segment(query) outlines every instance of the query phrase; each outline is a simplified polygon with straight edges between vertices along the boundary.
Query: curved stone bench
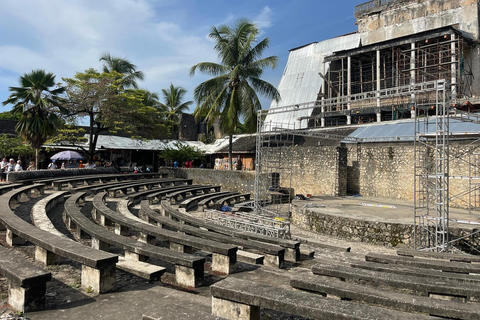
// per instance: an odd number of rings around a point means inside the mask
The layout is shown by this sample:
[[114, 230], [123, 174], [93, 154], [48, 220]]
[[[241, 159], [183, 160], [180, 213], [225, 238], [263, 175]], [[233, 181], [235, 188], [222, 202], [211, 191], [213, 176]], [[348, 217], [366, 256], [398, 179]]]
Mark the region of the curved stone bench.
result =
[[416, 258], [405, 256], [397, 256], [381, 254], [372, 253], [368, 253], [365, 257], [366, 261], [388, 264], [400, 265], [440, 270], [444, 272], [463, 273], [471, 273], [480, 274], [480, 264], [475, 264], [460, 262], [454, 262], [446, 260], [437, 260]]
[[[385, 285], [399, 291], [409, 290], [423, 296], [447, 296], [459, 298], [460, 297], [473, 301], [478, 301], [480, 297], [480, 286], [476, 285], [471, 285], [465, 286], [465, 283], [460, 281], [440, 279], [410, 275], [398, 274], [361, 269], [342, 264], [324, 263], [317, 263], [311, 268], [314, 274], [338, 278], [356, 282], [360, 281], [365, 284], [371, 284], [375, 286], [379, 284]], [[435, 273], [434, 269], [429, 272]]]
[[117, 192], [120, 191], [122, 195], [126, 195], [129, 189], [131, 189], [135, 192], [139, 192], [141, 188], [146, 190], [150, 190], [156, 186], [160, 187], [181, 185], [190, 184], [194, 180], [190, 179], [165, 179], [151, 179], [148, 181], [135, 182], [127, 183], [117, 186], [113, 187], [107, 189], [109, 196], [113, 198], [117, 196]]
[[105, 250], [111, 245], [125, 250], [125, 258], [132, 260], [141, 260], [145, 257], [155, 258], [175, 265], [175, 270], [176, 280], [178, 284], [189, 287], [197, 287], [203, 279], [204, 273], [204, 265], [205, 259], [192, 255], [173, 251], [142, 242], [110, 232], [103, 227], [93, 222], [81, 213], [77, 203], [82, 201], [86, 193], [76, 193], [65, 202], [64, 220], [69, 227], [75, 226], [79, 237], [84, 233], [89, 234], [92, 240], [92, 247]]
[[435, 319], [426, 315], [409, 313], [381, 308], [348, 301], [325, 298], [315, 294], [291, 290], [246, 280], [229, 277], [211, 286], [212, 304], [212, 314], [226, 319], [237, 320], [260, 320], [260, 308], [266, 308], [311, 319], [322, 319], [362, 320], [383, 319], [393, 320], [416, 319]]
[[183, 184], [168, 186], [162, 186], [161, 188], [142, 191], [130, 194], [126, 196], [127, 197], [125, 198], [129, 200], [129, 204], [132, 205], [136, 204], [152, 195], [154, 195], [158, 197], [160, 195], [165, 195], [170, 192], [177, 190], [181, 190], [182, 188], [191, 187], [192, 185], [193, 180], [191, 179], [184, 179], [186, 183], [187, 184]]
[[210, 207], [211, 204], [213, 204], [220, 199], [233, 196], [239, 195], [239, 193], [237, 192], [229, 192], [225, 193], [218, 193], [213, 195], [209, 197], [205, 197], [197, 203], [198, 207], [202, 209], [201, 211], [202, 211]]
[[193, 226], [204, 228], [206, 230], [213, 231], [217, 233], [242, 239], [255, 241], [282, 246], [285, 250], [285, 260], [295, 262], [300, 259], [300, 241], [265, 236], [249, 232], [244, 232], [234, 229], [210, 223], [201, 219], [196, 218], [184, 213], [180, 212], [164, 202], [162, 204], [163, 212], [165, 216], [177, 219], [181, 222], [187, 223]]
[[8, 294], [8, 303], [16, 309], [22, 312], [27, 312], [41, 310], [45, 309], [46, 291], [46, 282], [51, 281], [51, 273], [38, 267], [34, 264], [20, 255], [0, 245], [0, 273], [9, 281]]
[[49, 218], [48, 219], [47, 213], [50, 209], [56, 205], [65, 201], [65, 195], [69, 193], [68, 191], [60, 191], [52, 194], [42, 199], [35, 204], [32, 209], [32, 221], [35, 226], [50, 233], [58, 236], [67, 238], [64, 234], [58, 231], [54, 226]]
[[[247, 240], [230, 235], [226, 235], [201, 229], [197, 226], [194, 226], [175, 221], [167, 217], [161, 215], [157, 212], [150, 208], [147, 200], [141, 201], [141, 215], [150, 222], [155, 223], [160, 226], [165, 227], [198, 237], [209, 239], [229, 244], [236, 245], [245, 249], [251, 249], [259, 251], [265, 255], [264, 264], [271, 267], [278, 268], [283, 267], [284, 261], [285, 249], [279, 246], [252, 240]], [[172, 210], [177, 211], [166, 204], [166, 206], [166, 213]]]
[[200, 204], [205, 202], [214, 201], [209, 199], [216, 199], [228, 195], [235, 194], [239, 194], [234, 192], [224, 191], [226, 192], [219, 192], [202, 194], [189, 198], [186, 199], [179, 203], [179, 207], [185, 209], [185, 211], [189, 211], [197, 207], [204, 207], [204, 204]]
[[208, 194], [212, 189], [216, 192], [220, 191], [221, 186], [212, 186], [206, 185], [208, 186], [197, 186], [172, 192], [166, 195], [166, 199], [172, 204], [174, 204], [178, 203], [179, 199], [180, 199], [184, 200], [188, 194], [192, 195], [193, 197], [199, 194]]
[[248, 193], [245, 193], [241, 194], [236, 194], [229, 196], [216, 200], [215, 205], [217, 210], [218, 209], [225, 204], [227, 204], [226, 205], [239, 204], [241, 200], [242, 202], [249, 201], [252, 194]]
[[480, 256], [475, 256], [473, 255], [463, 254], [447, 253], [423, 251], [408, 249], [397, 249], [397, 255], [402, 256], [415, 257], [432, 258], [437, 259], [448, 260], [454, 262], [476, 263], [480, 263]]
[[101, 223], [105, 225], [111, 222], [115, 223], [115, 232], [121, 235], [125, 230], [125, 228], [137, 231], [145, 242], [149, 242], [155, 238], [165, 240], [170, 243], [170, 249], [186, 253], [192, 253], [194, 248], [213, 253], [212, 260], [212, 271], [224, 274], [229, 274], [235, 271], [237, 256], [237, 247], [219, 242], [180, 233], [164, 229], [148, 224], [129, 219], [124, 216], [117, 213], [106, 206], [105, 201], [106, 193], [98, 193], [93, 200], [93, 204], [96, 218], [100, 218]]
[[480, 309], [476, 305], [452, 301], [441, 300], [422, 296], [417, 296], [409, 294], [396, 292], [338, 280], [339, 279], [330, 279], [309, 274], [311, 275], [298, 275], [290, 281], [291, 286], [296, 289], [304, 290], [338, 298], [343, 300], [356, 301], [380, 306], [402, 311], [423, 313], [441, 317], [445, 317], [455, 319], [480, 319]]
[[81, 244], [50, 233], [40, 229], [27, 222], [15, 215], [11, 209], [10, 204], [17, 202], [19, 197], [26, 193], [28, 194], [34, 189], [39, 189], [41, 194], [45, 185], [36, 185], [34, 184], [10, 191], [10, 192], [0, 196], [0, 221], [7, 229], [7, 242], [9, 245], [22, 244], [29, 241], [35, 245], [35, 259], [47, 265], [57, 260], [57, 255], [78, 262], [82, 265], [82, 274], [81, 283], [83, 288], [89, 288], [95, 292], [103, 293], [111, 289], [115, 281], [115, 265], [118, 260], [118, 256], [116, 255], [92, 249]]
[[200, 185], [190, 185], [186, 186], [180, 186], [163, 188], [148, 195], [146, 197], [150, 204], [160, 201], [166, 198], [166, 195], [173, 192], [185, 189], [195, 187], [200, 187]]

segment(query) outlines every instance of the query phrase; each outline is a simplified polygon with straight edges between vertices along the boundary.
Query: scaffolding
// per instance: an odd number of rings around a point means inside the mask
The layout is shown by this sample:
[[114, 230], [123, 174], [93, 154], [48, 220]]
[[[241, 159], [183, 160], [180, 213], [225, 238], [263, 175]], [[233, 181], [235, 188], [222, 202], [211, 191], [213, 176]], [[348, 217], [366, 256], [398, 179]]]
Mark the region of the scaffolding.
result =
[[[350, 100], [354, 98], [360, 103], [384, 97], [404, 102], [397, 107], [412, 110], [415, 120], [414, 136], [396, 137], [393, 141], [400, 141], [404, 139], [414, 140], [414, 245], [416, 249], [440, 251], [441, 252], [454, 250], [459, 241], [475, 235], [480, 231], [457, 237], [451, 237], [449, 230], [449, 222], [475, 224], [471, 221], [467, 222], [451, 218], [449, 209], [451, 201], [468, 201], [469, 210], [478, 209], [480, 202], [480, 153], [474, 153], [480, 146], [478, 138], [466, 145], [464, 154], [450, 155], [450, 137], [454, 135], [450, 130], [450, 119], [454, 118], [460, 121], [480, 123], [480, 115], [455, 108], [451, 98], [453, 88], [446, 80], [443, 79], [390, 88], [340, 98]], [[277, 216], [290, 210], [290, 202], [294, 193], [291, 187], [293, 164], [288, 158], [288, 154], [293, 151], [296, 136], [305, 136], [353, 142], [371, 142], [392, 141], [391, 138], [357, 139], [314, 129], [295, 129], [295, 123], [312, 117], [292, 117], [293, 112], [304, 109], [329, 108], [338, 103], [339, 99], [323, 99], [300, 105], [287, 106], [259, 112], [257, 126], [256, 165], [255, 193], [254, 206], [257, 215]], [[450, 176], [450, 158], [468, 162], [469, 176]], [[468, 179], [469, 188], [457, 194], [450, 194], [450, 179]], [[264, 120], [267, 112], [271, 114], [284, 114], [284, 121], [275, 123]], [[471, 139], [470, 135], [465, 133], [460, 137]], [[279, 201], [279, 197], [283, 197], [284, 201]]]

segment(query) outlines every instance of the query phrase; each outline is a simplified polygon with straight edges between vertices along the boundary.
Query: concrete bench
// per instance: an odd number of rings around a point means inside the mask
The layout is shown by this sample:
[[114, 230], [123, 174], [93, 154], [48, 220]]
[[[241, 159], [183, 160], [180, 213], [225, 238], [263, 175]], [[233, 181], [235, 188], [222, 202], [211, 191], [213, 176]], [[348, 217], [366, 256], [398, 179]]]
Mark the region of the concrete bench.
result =
[[236, 193], [228, 192], [228, 191], [226, 192], [222, 192], [208, 193], [199, 195], [183, 200], [179, 205], [180, 208], [184, 208], [186, 212], [198, 207], [203, 209], [205, 205], [206, 202], [207, 204], [210, 200], [213, 201], [216, 199], [223, 197], [227, 195], [238, 194]]
[[213, 194], [211, 196], [205, 197], [199, 201], [197, 202], [199, 210], [201, 207], [201, 211], [202, 211], [210, 207], [218, 200], [222, 198], [238, 195], [240, 194], [237, 192], [223, 192], [219, 193]]
[[355, 268], [359, 268], [368, 270], [385, 272], [390, 273], [401, 275], [409, 275], [418, 276], [422, 277], [426, 279], [428, 278], [448, 280], [454, 280], [463, 282], [467, 283], [471, 282], [477, 284], [475, 285], [480, 285], [480, 275], [464, 274], [448, 272], [434, 272], [430, 269], [423, 268], [417, 267], [408, 267], [400, 265], [386, 264], [362, 261], [357, 261], [355, 262], [351, 262], [350, 265]]
[[11, 209], [10, 205], [18, 195], [26, 192], [28, 188], [32, 189], [39, 188], [43, 190], [44, 185], [36, 185], [34, 184], [17, 189], [0, 196], [0, 223], [4, 225], [7, 229], [6, 241], [9, 245], [24, 244], [27, 240], [35, 245], [35, 259], [40, 262], [46, 265], [51, 264], [57, 261], [60, 256], [78, 262], [82, 264], [82, 273], [81, 284], [85, 289], [89, 288], [95, 292], [100, 293], [106, 292], [112, 288], [115, 281], [115, 266], [119, 256], [89, 248], [81, 244], [50, 233], [40, 229], [27, 222], [15, 215]]
[[92, 240], [92, 247], [101, 250], [108, 250], [109, 246], [111, 245], [125, 250], [125, 258], [131, 260], [139, 261], [143, 260], [147, 257], [155, 258], [175, 265], [175, 274], [177, 283], [183, 286], [192, 287], [198, 287], [203, 280], [205, 259], [189, 254], [174, 251], [142, 242], [110, 232], [103, 227], [93, 222], [82, 214], [77, 204], [83, 201], [84, 193], [76, 193], [65, 202], [64, 221], [70, 228], [75, 227], [78, 236], [82, 236], [82, 234], [89, 234]]
[[393, 264], [425, 268], [438, 270], [442, 270], [444, 272], [467, 273], [480, 273], [480, 265], [476, 264], [472, 264], [460, 262], [456, 262], [437, 260], [415, 258], [406, 256], [397, 256], [380, 254], [372, 253], [368, 253], [365, 257], [366, 262], [367, 261], [388, 264]]
[[[235, 245], [245, 249], [250, 249], [260, 251], [264, 256], [264, 265], [276, 268], [282, 268], [284, 263], [285, 249], [280, 246], [267, 243], [263, 243], [258, 241], [239, 238], [231, 235], [226, 235], [201, 229], [197, 226], [193, 226], [172, 220], [167, 217], [163, 216], [149, 207], [148, 201], [145, 200], [141, 202], [140, 216], [150, 222], [156, 223], [164, 228], [168, 228], [198, 237]], [[167, 208], [164, 212], [168, 214], [169, 210], [177, 211], [169, 206]]]
[[166, 199], [172, 204], [174, 204], [178, 203], [180, 199], [184, 200], [189, 193], [190, 195], [195, 196], [199, 194], [206, 194], [210, 193], [210, 191], [214, 190], [215, 192], [219, 191], [221, 187], [219, 186], [210, 186], [206, 185], [208, 186], [196, 186], [176, 191], [169, 193], [166, 195]]
[[17, 183], [14, 183], [10, 184], [0, 185], [0, 195], [1, 195], [14, 189], [23, 186], [23, 184]]
[[325, 298], [318, 295], [268, 285], [229, 277], [211, 286], [212, 302], [212, 314], [226, 319], [237, 320], [260, 320], [260, 308], [266, 308], [310, 319], [340, 319], [344, 320], [355, 319], [387, 319], [391, 320], [418, 319], [434, 319], [426, 315], [414, 314], [371, 306], [349, 301], [344, 301]]
[[422, 313], [441, 317], [445, 317], [457, 319], [480, 319], [480, 309], [475, 305], [452, 301], [447, 301], [421, 296], [415, 296], [407, 294], [370, 287], [363, 285], [341, 281], [337, 279], [331, 279], [311, 274], [309, 275], [296, 275], [294, 279], [291, 279], [290, 284], [294, 288], [322, 294], [327, 297], [339, 298], [343, 300], [356, 301], [402, 311]]
[[338, 278], [356, 282], [359, 281], [366, 284], [380, 284], [394, 289], [400, 291], [408, 290], [419, 295], [430, 296], [436, 296], [456, 298], [461, 298], [466, 300], [477, 301], [480, 297], [480, 286], [465, 286], [465, 283], [452, 280], [448, 281], [441, 279], [426, 278], [421, 276], [401, 275], [355, 268], [344, 264], [317, 263], [311, 268], [314, 274]]
[[23, 257], [0, 245], [0, 273], [9, 281], [8, 294], [8, 303], [16, 309], [22, 312], [27, 312], [41, 310], [45, 309], [46, 291], [46, 282], [51, 281], [51, 273], [38, 267]]
[[93, 205], [96, 218], [100, 220], [102, 225], [109, 225], [112, 221], [115, 225], [115, 233], [122, 235], [126, 230], [124, 229], [130, 229], [139, 232], [141, 238], [147, 243], [156, 238], [168, 241], [170, 245], [170, 249], [186, 253], [193, 253], [193, 248], [202, 250], [213, 253], [212, 260], [212, 271], [223, 274], [229, 274], [235, 272], [237, 253], [237, 247], [223, 243], [207, 239], [184, 234], [164, 229], [159, 227], [129, 219], [124, 216], [117, 213], [106, 206], [105, 201], [106, 193], [98, 193], [93, 200]]
[[161, 187], [170, 186], [187, 185], [192, 183], [193, 179], [150, 179], [148, 180], [144, 180], [140, 182], [135, 182], [127, 183], [109, 188], [107, 190], [110, 197], [116, 197], [119, 190], [125, 196], [130, 188], [134, 192], [139, 192], [142, 188], [145, 190], [150, 190], [156, 186]]
[[148, 195], [146, 197], [150, 204], [153, 204], [162, 200], [166, 198], [166, 195], [172, 192], [177, 191], [188, 188], [200, 186], [201, 185], [189, 185], [187, 186], [180, 186], [163, 188]]
[[300, 241], [278, 238], [270, 237], [249, 232], [244, 232], [234, 229], [218, 225], [216, 225], [180, 212], [164, 202], [162, 204], [162, 209], [165, 216], [177, 219], [181, 222], [189, 224], [193, 226], [204, 228], [206, 230], [211, 231], [232, 237], [271, 244], [280, 246], [285, 249], [285, 260], [295, 262], [300, 259]]
[[244, 202], [250, 200], [251, 194], [249, 193], [244, 193], [242, 194], [236, 194], [232, 195], [219, 199], [215, 202], [215, 209], [216, 209], [220, 210], [221, 206], [226, 205], [230, 206], [234, 204], [238, 204], [242, 203], [240, 201]]
[[444, 253], [438, 252], [432, 252], [415, 250], [407, 249], [399, 249], [396, 254], [400, 256], [419, 257], [430, 258], [447, 260], [457, 262], [476, 263], [480, 263], [480, 256], [477, 256], [465, 254]]

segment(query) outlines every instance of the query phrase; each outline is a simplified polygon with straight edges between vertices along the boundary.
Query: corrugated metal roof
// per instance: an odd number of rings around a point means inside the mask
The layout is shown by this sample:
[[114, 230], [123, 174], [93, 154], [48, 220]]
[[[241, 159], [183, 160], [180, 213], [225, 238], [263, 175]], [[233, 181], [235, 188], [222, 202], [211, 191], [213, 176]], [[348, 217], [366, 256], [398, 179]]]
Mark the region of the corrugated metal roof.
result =
[[[320, 91], [322, 82], [319, 72], [322, 72], [322, 65], [324, 61], [324, 57], [334, 52], [356, 48], [360, 46], [360, 35], [355, 33], [310, 44], [291, 51], [283, 74], [278, 89], [280, 93], [281, 99], [278, 103], [273, 100], [270, 106], [270, 110], [281, 107], [309, 103], [317, 100], [317, 96]], [[295, 119], [310, 116], [313, 109], [302, 110], [301, 108], [295, 111], [273, 114], [267, 114], [266, 122], [290, 124], [295, 123], [296, 129], [307, 128], [307, 120], [299, 121]], [[328, 69], [328, 65], [326, 65], [326, 73]]]

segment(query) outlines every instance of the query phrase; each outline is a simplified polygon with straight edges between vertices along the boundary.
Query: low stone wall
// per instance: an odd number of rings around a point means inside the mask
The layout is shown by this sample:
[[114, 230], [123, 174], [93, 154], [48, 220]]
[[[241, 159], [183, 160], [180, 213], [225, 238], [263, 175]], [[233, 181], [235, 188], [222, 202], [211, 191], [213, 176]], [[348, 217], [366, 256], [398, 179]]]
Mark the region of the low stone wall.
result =
[[[401, 246], [413, 248], [414, 244], [414, 228], [413, 224], [407, 224], [383, 222], [372, 221], [356, 219], [350, 216], [341, 216], [323, 213], [317, 209], [305, 207], [305, 202], [294, 201], [292, 204], [292, 211], [291, 220], [294, 225], [325, 235], [331, 236], [335, 238], [352, 241], [370, 243], [390, 247], [394, 247]], [[480, 237], [471, 233], [476, 231], [468, 228], [449, 227], [450, 239], [463, 239], [453, 244], [453, 246], [460, 249], [465, 252], [476, 254], [471, 248], [480, 248]]]
[[346, 217], [327, 214], [322, 213], [315, 209], [308, 208], [304, 206], [304, 202], [296, 202], [292, 203], [292, 223], [308, 230], [314, 231], [320, 234], [331, 236], [335, 238], [344, 239], [359, 242], [364, 242], [391, 247], [395, 247], [401, 244], [408, 246], [413, 246], [413, 226], [406, 224], [377, 222], [361, 220], [350, 217]]
[[163, 168], [159, 168], [159, 173], [167, 173], [169, 177], [192, 179], [194, 184], [201, 184], [220, 185], [224, 190], [228, 191], [254, 194], [255, 171], [238, 171], [234, 170], [230, 171], [194, 168], [175, 168], [165, 167]]
[[32, 171], [10, 172], [7, 176], [7, 181], [14, 182], [20, 180], [31, 179], [38, 178], [39, 179], [59, 177], [65, 177], [77, 175], [103, 174], [110, 173], [114, 173], [117, 171], [112, 167], [105, 168], [101, 168], [85, 169], [73, 169], [37, 170]]

